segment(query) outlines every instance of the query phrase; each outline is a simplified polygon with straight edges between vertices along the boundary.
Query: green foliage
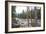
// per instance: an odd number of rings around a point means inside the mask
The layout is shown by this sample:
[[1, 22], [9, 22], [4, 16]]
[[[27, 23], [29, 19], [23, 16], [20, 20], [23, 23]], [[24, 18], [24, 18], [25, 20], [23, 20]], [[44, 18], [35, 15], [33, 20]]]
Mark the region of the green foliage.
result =
[[16, 13], [15, 8], [17, 6], [12, 6], [12, 16], [13, 18], [16, 17]]
[[27, 11], [24, 11], [23, 9], [22, 13], [18, 14], [17, 15], [15, 10], [16, 6], [12, 6], [12, 15], [13, 19], [15, 17], [26, 19], [27, 18], [31, 19], [30, 18], [34, 19], [36, 16], [35, 15], [35, 11], [38, 11], [36, 12], [37, 14], [38, 19], [39, 19], [41, 15], [40, 10], [41, 12], [41, 9], [37, 9], [36, 6], [34, 10], [29, 10], [29, 7], [27, 7]]

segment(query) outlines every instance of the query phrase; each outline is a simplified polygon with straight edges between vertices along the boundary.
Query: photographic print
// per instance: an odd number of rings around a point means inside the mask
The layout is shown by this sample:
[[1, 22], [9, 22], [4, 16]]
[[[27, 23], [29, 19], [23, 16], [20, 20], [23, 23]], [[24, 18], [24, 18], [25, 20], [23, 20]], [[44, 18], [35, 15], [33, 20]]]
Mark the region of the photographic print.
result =
[[16, 28], [19, 27], [17, 28], [24, 27], [40, 27], [41, 25], [41, 7], [29, 6], [12, 6], [12, 28]]
[[[8, 14], [7, 14], [8, 15], [8, 23], [7, 23], [8, 25], [7, 26], [8, 28], [7, 29], [9, 29], [7, 30], [8, 32], [20, 32], [21, 31], [21, 32], [25, 32], [25, 31], [40, 31], [41, 30], [41, 31], [43, 30], [44, 31], [44, 3], [36, 3], [34, 2], [34, 3], [33, 2], [32, 3], [31, 2], [17, 2], [16, 0], [15, 2], [7, 2], [8, 5], [6, 6], [8, 9], [6, 11], [8, 10]], [[8, 7], [7, 6], [8, 6]]]

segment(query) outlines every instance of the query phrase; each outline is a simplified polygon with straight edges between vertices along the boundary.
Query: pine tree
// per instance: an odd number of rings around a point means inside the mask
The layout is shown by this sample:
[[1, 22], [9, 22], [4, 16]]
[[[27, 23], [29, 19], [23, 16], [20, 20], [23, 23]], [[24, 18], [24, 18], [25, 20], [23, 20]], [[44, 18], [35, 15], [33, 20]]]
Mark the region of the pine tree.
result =
[[12, 6], [12, 18], [16, 17], [16, 11], [15, 10], [16, 6]]

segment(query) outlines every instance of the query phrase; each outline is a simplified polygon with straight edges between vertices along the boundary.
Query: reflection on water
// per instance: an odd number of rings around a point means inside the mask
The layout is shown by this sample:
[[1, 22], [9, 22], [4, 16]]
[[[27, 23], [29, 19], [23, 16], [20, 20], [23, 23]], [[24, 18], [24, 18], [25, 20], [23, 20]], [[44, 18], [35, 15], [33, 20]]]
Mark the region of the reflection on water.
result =
[[29, 24], [27, 20], [28, 19], [24, 19], [16, 18], [17, 19], [13, 19], [12, 23], [13, 27], [12, 25], [13, 29], [15, 27], [38, 27], [42, 24], [41, 23], [39, 19], [36, 19], [38, 20], [32, 19], [32, 22], [30, 18], [29, 20]]

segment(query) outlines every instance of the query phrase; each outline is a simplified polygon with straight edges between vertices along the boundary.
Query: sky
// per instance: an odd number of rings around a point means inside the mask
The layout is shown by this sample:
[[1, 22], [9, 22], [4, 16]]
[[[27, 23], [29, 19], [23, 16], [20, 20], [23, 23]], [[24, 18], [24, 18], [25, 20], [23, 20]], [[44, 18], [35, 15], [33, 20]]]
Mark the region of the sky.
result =
[[[27, 7], [25, 6], [16, 6], [16, 7], [15, 11], [16, 9], [16, 13], [22, 13], [23, 9], [25, 13], [27, 11]], [[30, 11], [31, 9], [34, 10], [34, 7], [29, 7]], [[39, 8], [38, 6], [37, 8]]]
[[27, 7], [22, 7], [16, 6], [16, 10], [15, 8], [17, 14], [18, 13], [22, 13], [23, 9], [25, 12], [27, 9]]

